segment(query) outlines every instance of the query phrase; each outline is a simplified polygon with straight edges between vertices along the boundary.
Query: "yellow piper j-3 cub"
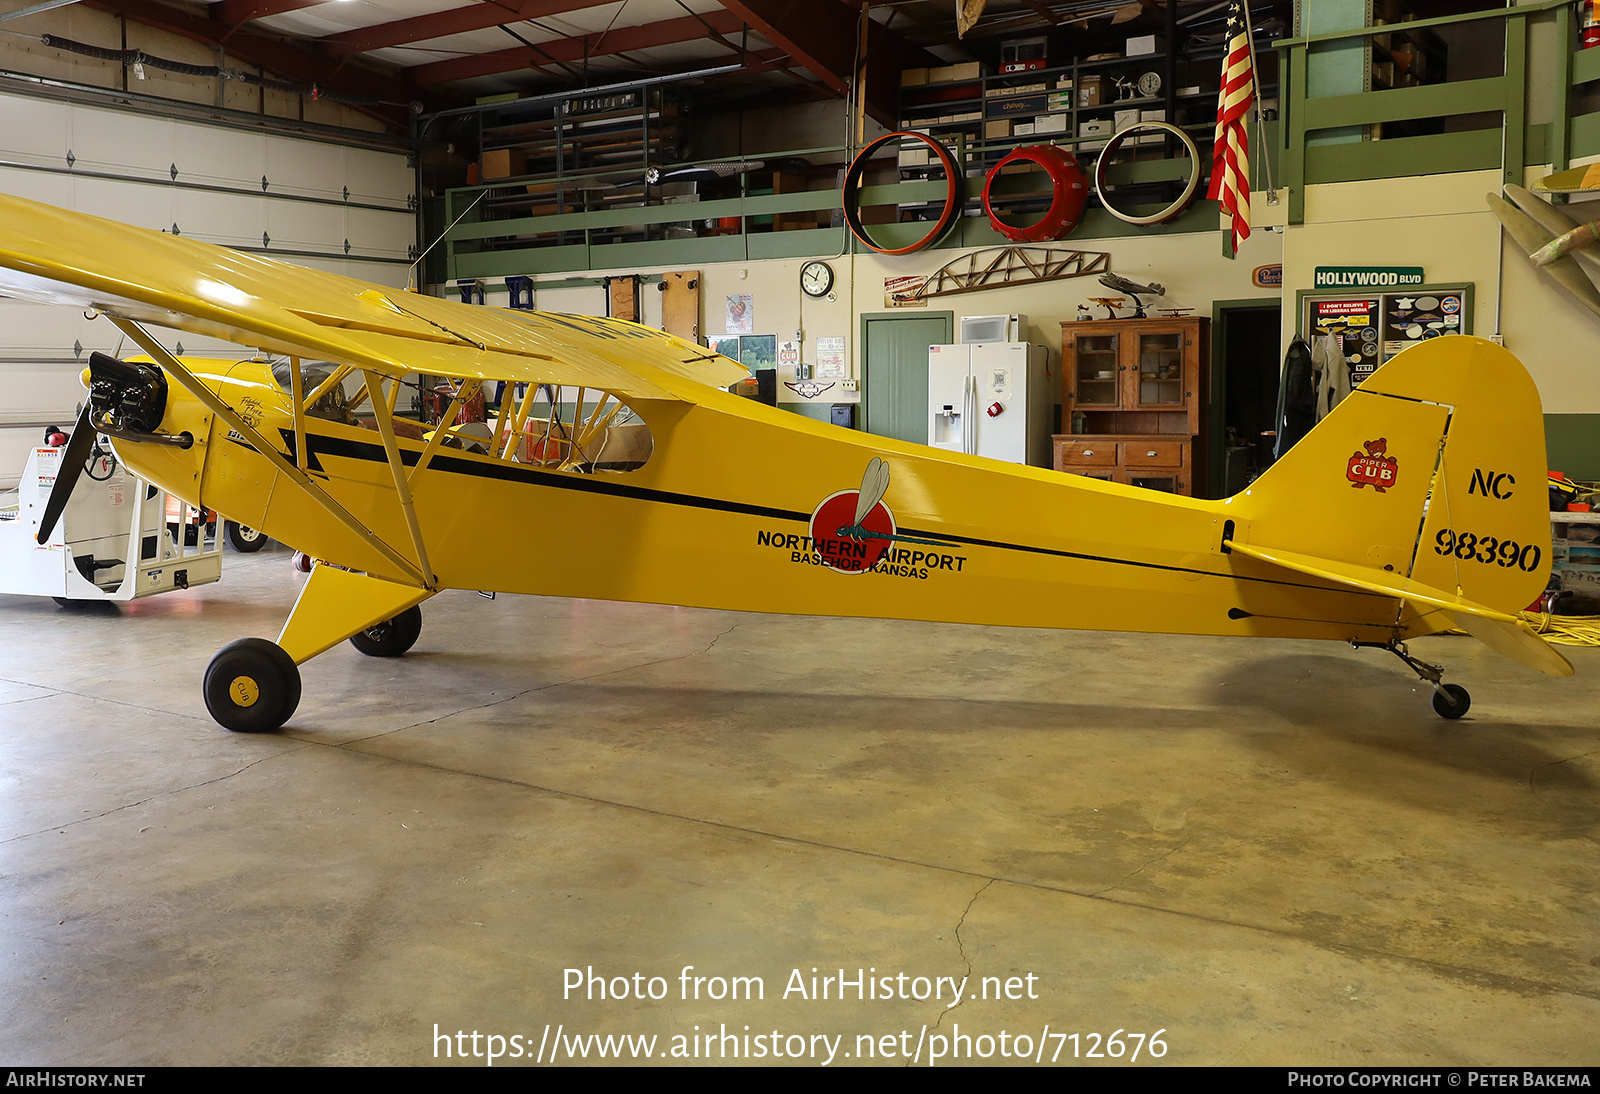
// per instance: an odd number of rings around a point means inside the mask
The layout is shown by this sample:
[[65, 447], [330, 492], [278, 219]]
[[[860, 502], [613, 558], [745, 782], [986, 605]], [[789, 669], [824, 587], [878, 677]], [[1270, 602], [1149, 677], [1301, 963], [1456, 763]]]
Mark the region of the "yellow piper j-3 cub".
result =
[[[293, 546], [317, 561], [276, 642], [245, 637], [219, 650], [205, 673], [204, 701], [229, 730], [276, 730], [293, 715], [301, 693], [298, 665], [349, 638], [366, 654], [400, 655], [418, 638], [421, 602], [445, 588], [665, 603], [725, 609], [1036, 627], [1338, 640], [1390, 650], [1434, 687], [1433, 708], [1449, 719], [1466, 713], [1469, 695], [1405, 649], [1407, 639], [1459, 626], [1503, 654], [1556, 676], [1573, 672], [1569, 662], [1516, 617], [1544, 588], [1549, 569], [1545, 452], [1538, 391], [1518, 361], [1499, 345], [1463, 335], [1426, 341], [1384, 365], [1248, 490], [1224, 501], [1196, 500], [877, 437], [812, 421], [721, 390], [747, 375], [735, 362], [662, 332], [623, 321], [471, 306], [373, 285], [17, 199], [0, 198], [0, 294], [92, 309], [144, 350], [144, 363], [96, 355], [87, 371], [91, 391], [71, 444], [106, 432], [129, 469], [176, 495]], [[178, 360], [148, 329], [154, 326], [225, 338], [262, 354], [236, 363]], [[399, 395], [417, 374], [448, 380], [437, 422], [405, 418]], [[66, 473], [37, 521], [42, 542], [73, 488]], [[487, 392], [497, 411], [462, 414]]]

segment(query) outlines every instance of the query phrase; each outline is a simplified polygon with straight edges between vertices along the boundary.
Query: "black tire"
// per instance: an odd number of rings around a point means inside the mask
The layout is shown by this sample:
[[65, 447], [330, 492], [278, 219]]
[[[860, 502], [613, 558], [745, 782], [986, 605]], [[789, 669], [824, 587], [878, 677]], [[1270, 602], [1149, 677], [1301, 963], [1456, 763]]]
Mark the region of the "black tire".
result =
[[230, 520], [225, 523], [226, 538], [236, 551], [246, 553], [258, 551], [266, 545], [268, 537], [260, 531]]
[[1439, 691], [1434, 692], [1431, 700], [1434, 711], [1441, 717], [1452, 720], [1460, 718], [1467, 713], [1470, 707], [1470, 696], [1466, 689], [1458, 685], [1446, 684], [1441, 685], [1443, 694]]
[[365, 655], [378, 657], [397, 657], [408, 651], [415, 643], [420, 635], [422, 624], [422, 615], [419, 607], [413, 606], [387, 621], [375, 625], [351, 637], [350, 643]]
[[203, 692], [208, 711], [221, 726], [235, 732], [269, 732], [279, 728], [293, 715], [301, 695], [301, 681], [297, 666], [286, 652], [273, 642], [259, 638], [243, 638], [220, 649], [208, 666], [204, 677]]

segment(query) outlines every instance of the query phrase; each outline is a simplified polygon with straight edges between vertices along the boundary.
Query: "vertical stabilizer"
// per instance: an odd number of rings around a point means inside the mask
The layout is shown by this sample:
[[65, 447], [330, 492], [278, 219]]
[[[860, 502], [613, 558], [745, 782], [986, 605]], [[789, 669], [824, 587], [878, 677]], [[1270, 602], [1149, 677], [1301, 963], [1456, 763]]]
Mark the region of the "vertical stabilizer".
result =
[[1548, 579], [1550, 537], [1545, 483], [1547, 472], [1542, 412], [1536, 387], [1518, 360], [1502, 346], [1471, 336], [1446, 336], [1414, 345], [1381, 367], [1243, 494], [1229, 502], [1249, 524], [1240, 530], [1241, 541], [1395, 575], [1512, 615], [1536, 599]]

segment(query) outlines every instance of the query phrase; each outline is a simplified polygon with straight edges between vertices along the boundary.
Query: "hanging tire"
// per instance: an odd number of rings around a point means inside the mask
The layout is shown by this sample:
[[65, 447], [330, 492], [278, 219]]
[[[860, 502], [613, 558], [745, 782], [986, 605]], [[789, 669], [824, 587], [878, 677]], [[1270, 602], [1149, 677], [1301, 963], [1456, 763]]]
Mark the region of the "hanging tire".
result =
[[263, 532], [240, 524], [234, 521], [226, 521], [226, 538], [236, 551], [247, 553], [258, 551], [264, 547], [268, 538]]
[[1446, 719], [1459, 719], [1470, 709], [1470, 696], [1465, 688], [1455, 684], [1444, 684], [1432, 694], [1432, 705], [1435, 712]]
[[221, 726], [234, 732], [268, 732], [278, 729], [292, 716], [301, 695], [301, 681], [297, 666], [286, 652], [273, 642], [259, 638], [244, 638], [231, 643], [219, 650], [208, 666], [204, 677], [203, 692], [208, 711]]
[[387, 621], [375, 625], [351, 637], [350, 643], [365, 655], [378, 657], [397, 657], [408, 651], [419, 638], [422, 625], [422, 616], [419, 607], [413, 606]]

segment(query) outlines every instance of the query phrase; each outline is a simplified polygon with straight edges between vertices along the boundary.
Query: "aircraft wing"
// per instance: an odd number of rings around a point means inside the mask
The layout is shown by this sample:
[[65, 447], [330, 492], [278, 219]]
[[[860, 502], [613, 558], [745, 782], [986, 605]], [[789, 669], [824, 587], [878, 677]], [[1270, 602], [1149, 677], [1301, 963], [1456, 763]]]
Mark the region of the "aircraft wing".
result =
[[1600, 188], [1600, 165], [1594, 163], [1553, 173], [1537, 181], [1531, 189], [1535, 192], [1574, 193], [1593, 191]]
[[1397, 574], [1259, 545], [1230, 542], [1230, 550], [1301, 573], [1312, 575], [1352, 588], [1388, 595], [1422, 606], [1447, 611], [1464, 631], [1506, 656], [1553, 676], [1573, 676], [1574, 668], [1563, 655], [1514, 616]]
[[0, 294], [40, 302], [70, 304], [145, 323], [216, 337], [274, 352], [353, 365], [393, 375], [411, 372], [592, 387], [642, 399], [695, 398], [697, 385], [727, 386], [749, 375], [737, 362], [660, 331], [619, 320], [472, 306], [394, 289], [0, 194]]
[[[1506, 185], [1505, 190], [1511, 201], [1492, 194], [1486, 195], [1486, 199], [1507, 232], [1530, 257], [1552, 241], [1579, 226], [1579, 222], [1520, 186]], [[1557, 282], [1589, 310], [1600, 315], [1600, 291], [1572, 255], [1568, 254], [1543, 267]]]

